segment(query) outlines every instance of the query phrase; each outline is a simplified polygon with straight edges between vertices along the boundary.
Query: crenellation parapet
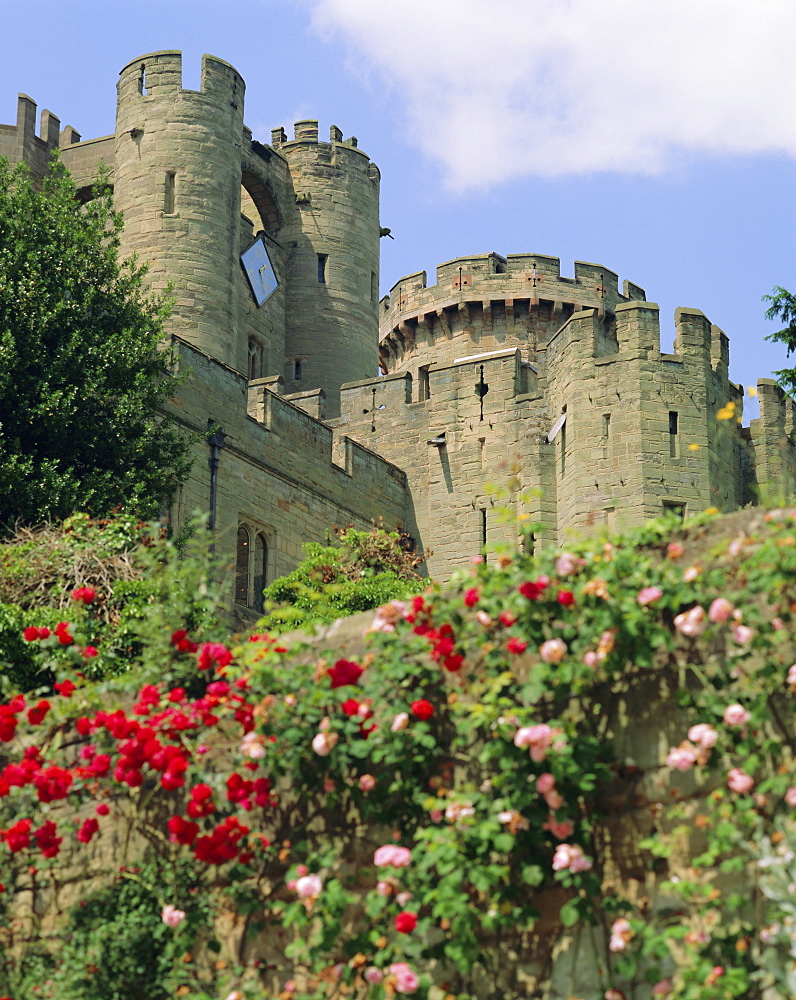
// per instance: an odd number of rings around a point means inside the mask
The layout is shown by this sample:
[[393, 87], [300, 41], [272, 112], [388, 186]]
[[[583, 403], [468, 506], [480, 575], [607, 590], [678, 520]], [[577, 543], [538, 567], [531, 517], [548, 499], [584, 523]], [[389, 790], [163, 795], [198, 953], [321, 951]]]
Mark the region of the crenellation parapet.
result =
[[[52, 154], [58, 148], [61, 141], [60, 119], [50, 111], [45, 109], [41, 111], [38, 135], [36, 129], [36, 117], [37, 105], [27, 94], [18, 93], [16, 125], [0, 125], [0, 156], [7, 158], [12, 166], [21, 163], [25, 163], [35, 178], [42, 178], [47, 172]], [[67, 131], [76, 134], [71, 127]]]
[[[638, 299], [646, 297], [642, 288], [626, 281], [620, 294], [618, 274], [601, 265], [576, 260], [573, 277], [562, 276], [559, 258], [538, 254], [514, 254], [505, 256], [493, 252], [459, 257], [439, 265], [436, 270], [436, 284], [429, 287], [425, 270], [402, 277], [380, 303], [380, 357], [382, 370], [388, 372], [407, 364], [426, 364], [440, 349], [442, 340], [453, 342], [462, 335], [474, 340], [482, 349], [512, 343], [526, 348], [526, 360], [533, 363], [539, 345], [543, 345], [572, 314], [587, 308], [597, 308], [601, 315], [612, 316], [619, 305], [628, 300], [624, 293], [631, 290]], [[421, 343], [429, 347], [427, 353], [420, 347]]]

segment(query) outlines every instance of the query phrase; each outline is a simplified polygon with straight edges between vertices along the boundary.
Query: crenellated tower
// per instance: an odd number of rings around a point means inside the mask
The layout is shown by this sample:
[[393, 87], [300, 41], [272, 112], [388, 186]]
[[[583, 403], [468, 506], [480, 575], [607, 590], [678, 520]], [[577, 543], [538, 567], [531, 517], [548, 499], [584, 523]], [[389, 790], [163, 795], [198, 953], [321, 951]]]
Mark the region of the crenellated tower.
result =
[[173, 288], [175, 305], [170, 324], [173, 333], [232, 367], [239, 367], [238, 319], [235, 297], [238, 287], [241, 171], [240, 152], [243, 135], [244, 82], [232, 65], [208, 55], [203, 56], [200, 92], [182, 88], [182, 57], [179, 51], [161, 51], [142, 56], [125, 65], [119, 77], [113, 183], [115, 203], [125, 216], [121, 253], [127, 256], [135, 254], [149, 265], [149, 280], [157, 291]]
[[319, 141], [317, 120], [296, 122], [293, 140], [288, 140], [283, 128], [272, 132], [272, 146], [287, 162], [292, 188], [293, 204], [278, 237], [288, 250], [287, 293], [290, 305], [285, 326], [285, 384], [289, 393], [320, 385], [327, 395], [329, 414], [338, 413], [340, 385], [376, 373], [378, 338], [379, 224], [379, 170], [358, 147], [356, 138], [344, 140], [341, 130], [332, 125], [328, 142]]

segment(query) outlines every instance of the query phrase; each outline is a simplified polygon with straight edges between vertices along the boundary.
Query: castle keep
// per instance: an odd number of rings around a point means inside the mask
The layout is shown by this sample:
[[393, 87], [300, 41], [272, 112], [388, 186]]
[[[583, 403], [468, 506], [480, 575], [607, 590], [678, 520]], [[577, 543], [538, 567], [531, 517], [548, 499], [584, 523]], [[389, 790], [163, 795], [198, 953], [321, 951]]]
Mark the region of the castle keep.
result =
[[558, 259], [540, 254], [486, 254], [459, 258], [438, 266], [435, 285], [422, 272], [404, 277], [379, 301], [379, 170], [335, 125], [322, 140], [315, 120], [297, 122], [292, 139], [280, 127], [264, 144], [244, 125], [244, 81], [230, 64], [205, 55], [199, 92], [182, 89], [180, 52], [166, 51], [138, 57], [120, 71], [115, 134], [87, 140], [44, 110], [36, 133], [36, 105], [20, 94], [16, 126], [0, 125], [0, 154], [42, 176], [56, 146], [85, 198], [102, 163], [125, 221], [121, 251], [148, 263], [151, 286], [176, 296], [170, 330], [179, 367], [191, 374], [172, 404], [175, 416], [188, 430], [215, 433], [198, 445], [194, 469], [171, 514], [180, 523], [195, 509], [213, 511], [217, 548], [236, 564], [235, 602], [242, 615], [259, 607], [262, 585], [296, 566], [304, 541], [323, 540], [334, 525], [368, 526], [375, 518], [406, 529], [427, 556], [430, 575], [442, 578], [494, 543], [516, 541], [516, 515], [537, 523], [540, 543], [562, 544], [572, 533], [632, 526], [667, 509], [686, 515], [714, 506], [725, 512], [755, 501], [761, 487], [788, 494], [794, 475], [794, 405], [770, 379], [758, 382], [761, 417], [741, 429], [742, 389], [728, 380], [728, 338], [697, 309], [677, 309], [674, 353], [661, 353], [658, 310], [640, 287], [599, 265], [575, 262], [574, 277], [562, 277]]

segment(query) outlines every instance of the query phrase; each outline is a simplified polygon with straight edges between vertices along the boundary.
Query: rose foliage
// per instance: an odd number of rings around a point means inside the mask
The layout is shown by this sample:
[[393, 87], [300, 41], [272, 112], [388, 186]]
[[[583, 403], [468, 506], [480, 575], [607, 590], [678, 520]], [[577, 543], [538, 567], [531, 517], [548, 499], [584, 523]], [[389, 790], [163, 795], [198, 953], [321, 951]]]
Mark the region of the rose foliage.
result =
[[[150, 673], [93, 685], [79, 677], [80, 629], [67, 622], [68, 644], [30, 618], [26, 640], [44, 650], [58, 679], [56, 689], [12, 697], [0, 706], [0, 846], [3, 912], [0, 991], [13, 998], [221, 998], [431, 995], [711, 1000], [796, 995], [796, 790], [793, 621], [796, 613], [796, 511], [736, 515], [717, 542], [706, 526], [675, 537], [673, 524], [654, 524], [627, 542], [595, 543], [573, 552], [491, 557], [445, 594], [432, 590], [369, 615], [366, 645], [325, 652], [260, 634], [229, 644], [190, 630], [180, 620], [148, 649]], [[95, 874], [103, 888], [69, 893], [75, 870]], [[574, 943], [553, 960], [554, 946], [568, 934]], [[132, 961], [144, 941], [152, 960]]]

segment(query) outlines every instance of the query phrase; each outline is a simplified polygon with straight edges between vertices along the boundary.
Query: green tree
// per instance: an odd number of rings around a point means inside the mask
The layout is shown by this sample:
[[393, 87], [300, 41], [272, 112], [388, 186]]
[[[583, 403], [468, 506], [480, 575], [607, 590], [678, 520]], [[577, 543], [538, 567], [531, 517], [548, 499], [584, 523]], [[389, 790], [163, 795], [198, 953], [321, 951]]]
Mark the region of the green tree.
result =
[[161, 348], [168, 301], [145, 293], [142, 280], [146, 270], [134, 261], [118, 261], [121, 215], [113, 209], [110, 192], [98, 184], [93, 200], [81, 205], [67, 171], [56, 159], [42, 184], [36, 185], [24, 167], [13, 168], [0, 159], [0, 532], [7, 532], [16, 521], [31, 523], [64, 518], [76, 510], [102, 515], [117, 507], [144, 517], [156, 515], [188, 471], [188, 443], [163, 416], [159, 408], [174, 386], [169, 376], [169, 352]]
[[[787, 324], [782, 329], [768, 336], [766, 340], [777, 341], [786, 344], [788, 355], [796, 350], [796, 295], [779, 286], [775, 286], [772, 295], [764, 295], [762, 300], [771, 304], [765, 314], [767, 320], [779, 320]], [[796, 396], [796, 368], [782, 369], [774, 373], [785, 390]]]

